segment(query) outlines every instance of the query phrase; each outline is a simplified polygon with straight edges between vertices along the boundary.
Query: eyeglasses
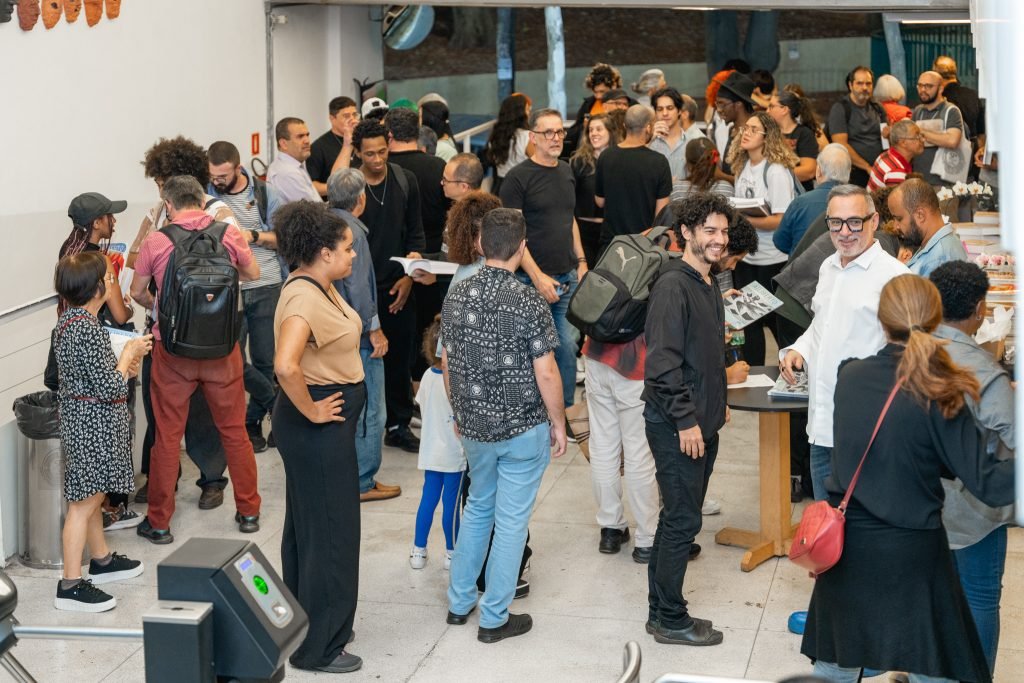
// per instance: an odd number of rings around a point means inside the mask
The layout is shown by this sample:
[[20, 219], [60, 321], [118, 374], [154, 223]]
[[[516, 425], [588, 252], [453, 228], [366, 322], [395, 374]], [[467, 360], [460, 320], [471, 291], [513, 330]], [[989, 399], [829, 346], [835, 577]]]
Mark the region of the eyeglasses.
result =
[[734, 101], [717, 98], [715, 104], [716, 110], [720, 111], [727, 108], [735, 103]]
[[864, 227], [864, 223], [873, 217], [876, 213], [872, 213], [861, 217], [852, 217], [845, 219], [837, 217], [826, 216], [825, 221], [828, 228], [831, 232], [837, 233], [842, 231], [844, 225], [849, 228], [851, 233], [858, 233], [862, 231]]
[[454, 179], [449, 179], [442, 176], [440, 183], [443, 186], [450, 184], [458, 184], [460, 183], [465, 184], [469, 184], [465, 181], [461, 181]]
[[543, 136], [547, 140], [551, 141], [556, 139], [564, 139], [568, 132], [563, 128], [561, 129], [554, 129], [542, 131], [535, 130], [531, 131], [535, 134]]
[[739, 133], [749, 133], [752, 135], [764, 134], [765, 130], [761, 128], [756, 128], [749, 125], [739, 127]]

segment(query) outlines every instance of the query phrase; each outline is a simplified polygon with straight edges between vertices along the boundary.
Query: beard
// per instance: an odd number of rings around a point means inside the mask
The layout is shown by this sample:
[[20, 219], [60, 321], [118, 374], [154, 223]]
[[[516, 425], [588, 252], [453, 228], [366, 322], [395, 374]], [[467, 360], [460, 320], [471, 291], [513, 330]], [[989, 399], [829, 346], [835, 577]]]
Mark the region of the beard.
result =
[[923, 244], [924, 237], [919, 225], [918, 225], [911, 216], [909, 220], [910, 225], [907, 233], [903, 237], [904, 244], [912, 250], [915, 251]]
[[712, 242], [700, 243], [695, 238], [688, 242], [687, 247], [692, 255], [699, 259], [700, 261], [709, 265], [714, 270], [716, 265], [719, 263], [725, 254], [724, 244], [716, 257], [709, 253], [709, 248]]
[[927, 105], [932, 104], [937, 99], [938, 95], [938, 91], [929, 96], [922, 95], [918, 92], [919, 100], [922, 104]]

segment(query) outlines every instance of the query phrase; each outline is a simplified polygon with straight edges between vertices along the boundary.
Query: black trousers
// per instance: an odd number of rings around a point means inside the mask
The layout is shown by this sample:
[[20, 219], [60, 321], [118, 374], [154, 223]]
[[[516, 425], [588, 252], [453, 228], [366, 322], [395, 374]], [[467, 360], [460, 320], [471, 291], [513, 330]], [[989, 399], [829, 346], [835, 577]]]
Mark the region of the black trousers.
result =
[[395, 297], [388, 292], [391, 286], [377, 289], [378, 314], [382, 330], [388, 340], [388, 351], [383, 358], [385, 374], [386, 429], [408, 425], [413, 415], [414, 403], [412, 389], [412, 369], [415, 357], [421, 347], [422, 338], [417, 338], [416, 330], [417, 312], [416, 291], [412, 291], [402, 310], [395, 314], [389, 313], [388, 306]]
[[647, 420], [646, 433], [656, 465], [656, 477], [662, 499], [662, 505], [648, 568], [649, 600], [649, 617], [668, 629], [689, 628], [693, 622], [688, 612], [683, 594], [683, 587], [691, 546], [702, 527], [702, 507], [717, 455], [719, 440], [717, 433], [705, 441], [705, 455], [695, 459], [681, 453], [678, 432], [672, 424]]
[[[416, 339], [422, 340], [425, 332], [439, 313], [451, 282], [451, 278], [447, 276], [442, 276], [433, 285], [421, 285], [414, 282], [413, 289], [415, 294], [416, 314]], [[412, 365], [411, 376], [413, 380], [417, 380], [434, 363], [429, 363], [421, 349], [422, 344], [417, 344]]]
[[309, 629], [303, 642], [289, 659], [294, 666], [307, 669], [327, 665], [341, 652], [351, 636], [358, 596], [360, 534], [359, 473], [355, 449], [355, 438], [358, 420], [366, 399], [365, 384], [308, 386], [314, 402], [339, 391], [343, 393], [342, 415], [346, 421], [323, 424], [313, 424], [302, 415], [283, 391], [279, 392], [272, 415], [273, 429], [286, 474], [286, 507], [281, 546], [283, 581], [309, 616]]
[[[804, 492], [808, 496], [813, 495], [811, 484], [810, 465], [810, 446], [807, 434], [807, 411], [789, 414], [790, 430], [790, 460], [791, 476], [800, 476]], [[776, 338], [781, 349], [792, 345], [806, 329], [779, 314], [776, 318]]]
[[[764, 328], [768, 327], [774, 334], [777, 316], [774, 312], [769, 314], [744, 328], [745, 341], [743, 351], [745, 360], [752, 366], [765, 366], [766, 345]], [[752, 282], [757, 281], [770, 292], [775, 289], [771, 279], [783, 269], [785, 262], [771, 265], [752, 265], [742, 261], [736, 266], [733, 275], [735, 289], [741, 289]]]
[[[209, 486], [224, 490], [229, 480], [224, 476], [227, 466], [226, 457], [217, 428], [201, 388], [198, 388], [191, 398], [185, 432], [186, 453], [200, 471], [200, 477], [195, 484], [202, 489]], [[148, 476], [151, 452], [155, 439], [155, 418], [150, 397], [151, 383], [152, 353], [143, 357], [141, 369], [141, 378], [143, 405], [147, 421], [147, 426], [142, 445], [141, 460], [141, 472]]]

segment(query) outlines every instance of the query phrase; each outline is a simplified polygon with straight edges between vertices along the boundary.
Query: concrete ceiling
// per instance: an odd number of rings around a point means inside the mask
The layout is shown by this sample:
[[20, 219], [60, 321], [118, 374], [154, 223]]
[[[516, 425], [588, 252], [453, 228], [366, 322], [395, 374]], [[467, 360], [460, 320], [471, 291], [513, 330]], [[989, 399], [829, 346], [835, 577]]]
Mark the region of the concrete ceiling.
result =
[[368, 5], [415, 4], [513, 7], [542, 7], [546, 5], [558, 5], [562, 7], [615, 7], [676, 8], [680, 9], [713, 7], [719, 9], [798, 9], [840, 11], [878, 11], [893, 12], [912, 11], [935, 12], [962, 12], [966, 15], [969, 9], [969, 0], [831, 0], [826, 4], [819, 0], [708, 0], [704, 1], [668, 0], [562, 0], [546, 3], [535, 0], [471, 0], [467, 2], [452, 0], [445, 2], [427, 2], [420, 0], [402, 3], [368, 2], [364, 0], [266, 0], [271, 5], [304, 4]]

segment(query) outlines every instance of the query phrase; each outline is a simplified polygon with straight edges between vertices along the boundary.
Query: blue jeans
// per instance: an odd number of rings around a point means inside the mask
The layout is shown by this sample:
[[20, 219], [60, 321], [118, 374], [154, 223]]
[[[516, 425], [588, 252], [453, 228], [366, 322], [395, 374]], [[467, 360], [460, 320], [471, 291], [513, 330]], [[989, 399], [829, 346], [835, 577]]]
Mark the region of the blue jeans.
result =
[[[560, 284], [568, 286], [557, 302], [550, 305], [551, 312], [560, 343], [558, 348], [554, 351], [556, 363], [562, 380], [564, 405], [567, 408], [573, 405], [576, 385], [576, 355], [580, 332], [565, 318], [569, 302], [577, 286], [578, 282], [577, 272], [573, 270], [559, 275], [550, 276]], [[517, 276], [522, 283], [532, 286], [532, 280], [521, 270]]]
[[468, 502], [463, 512], [458, 539], [451, 563], [448, 596], [450, 612], [467, 615], [477, 602], [477, 578], [483, 566], [493, 527], [494, 534], [486, 571], [486, 589], [480, 600], [479, 627], [496, 629], [508, 621], [508, 608], [513, 598], [527, 535], [527, 528], [544, 472], [550, 460], [550, 425], [545, 423], [505, 441], [483, 442], [462, 438], [471, 476]]
[[375, 488], [375, 476], [379, 469], [382, 461], [382, 440], [384, 431], [386, 409], [384, 383], [384, 363], [382, 358], [369, 358], [373, 350], [361, 348], [360, 352], [365, 377], [366, 401], [360, 416], [356, 432], [356, 453], [359, 470], [359, 484], [360, 494]]
[[810, 470], [811, 474], [814, 498], [816, 500], [827, 500], [829, 496], [826, 487], [826, 480], [832, 475], [831, 465], [832, 447], [827, 447], [811, 444], [810, 449]]
[[243, 315], [239, 343], [245, 361], [246, 343], [248, 339], [248, 359], [243, 368], [243, 378], [245, 389], [250, 397], [245, 418], [247, 424], [256, 423], [271, 412], [276, 396], [274, 381], [274, 317], [281, 290], [281, 284], [275, 284], [242, 291]]
[[990, 671], [994, 671], [1000, 631], [1000, 604], [1003, 574], [1007, 549], [1007, 526], [1001, 526], [973, 545], [953, 551], [957, 566], [961, 584], [974, 620]]
[[[833, 683], [859, 683], [862, 669], [841, 667], [836, 664], [819, 660], [815, 662], [813, 671], [815, 675]], [[956, 683], [950, 679], [928, 676], [918, 674], [908, 673], [910, 683]], [[864, 671], [864, 677], [878, 675], [884, 672], [872, 672]]]

